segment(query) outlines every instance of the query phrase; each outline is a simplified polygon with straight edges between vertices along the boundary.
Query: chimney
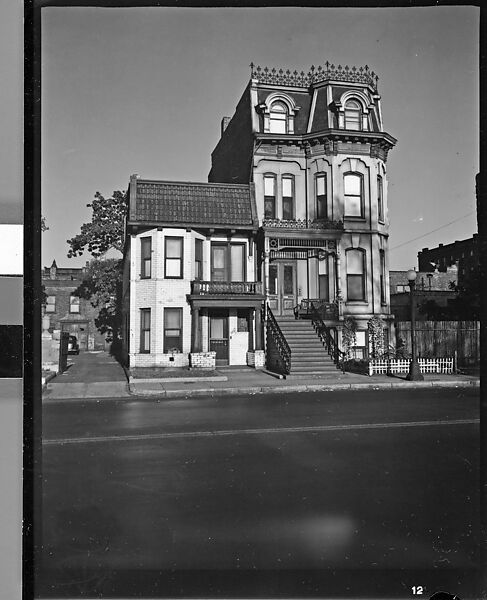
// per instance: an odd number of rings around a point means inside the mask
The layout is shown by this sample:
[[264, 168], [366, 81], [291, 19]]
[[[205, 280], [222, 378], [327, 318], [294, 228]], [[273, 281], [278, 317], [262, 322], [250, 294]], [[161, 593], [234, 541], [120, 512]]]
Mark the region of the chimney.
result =
[[221, 134], [222, 136], [227, 127], [232, 117], [224, 116], [221, 122]]

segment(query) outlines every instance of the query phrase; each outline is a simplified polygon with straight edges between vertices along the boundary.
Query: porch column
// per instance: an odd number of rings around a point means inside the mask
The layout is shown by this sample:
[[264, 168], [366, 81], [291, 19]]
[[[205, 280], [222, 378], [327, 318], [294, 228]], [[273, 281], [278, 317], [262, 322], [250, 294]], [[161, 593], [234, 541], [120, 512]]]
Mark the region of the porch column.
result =
[[250, 307], [249, 311], [249, 315], [248, 319], [249, 323], [249, 328], [248, 326], [249, 334], [248, 349], [250, 352], [254, 351], [254, 309]]
[[201, 336], [200, 327], [199, 308], [194, 307], [192, 311], [192, 316], [191, 339], [191, 352], [196, 353], [201, 352]]
[[260, 308], [256, 308], [255, 311], [255, 350], [263, 350], [262, 341], [262, 325], [261, 312]]
[[269, 285], [269, 258], [270, 254], [269, 251], [265, 251], [264, 254], [264, 285], [265, 289], [264, 291], [266, 298], [266, 302], [268, 301]]

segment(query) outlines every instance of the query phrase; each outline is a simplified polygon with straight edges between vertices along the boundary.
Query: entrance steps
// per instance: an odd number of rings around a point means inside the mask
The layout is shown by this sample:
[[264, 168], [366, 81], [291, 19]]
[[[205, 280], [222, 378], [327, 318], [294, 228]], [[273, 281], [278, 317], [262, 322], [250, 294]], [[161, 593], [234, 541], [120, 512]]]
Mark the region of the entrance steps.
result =
[[276, 316], [276, 320], [291, 350], [291, 364], [290, 375], [317, 375], [336, 374], [337, 368], [317, 334], [310, 320], [300, 319], [296, 319], [293, 317], [280, 317]]

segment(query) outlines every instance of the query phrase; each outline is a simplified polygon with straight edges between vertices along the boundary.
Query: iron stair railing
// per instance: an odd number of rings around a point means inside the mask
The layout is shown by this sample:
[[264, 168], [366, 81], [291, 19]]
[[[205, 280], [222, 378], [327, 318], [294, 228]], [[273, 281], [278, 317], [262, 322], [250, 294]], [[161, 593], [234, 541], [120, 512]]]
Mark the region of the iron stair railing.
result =
[[311, 301], [310, 311], [312, 324], [325, 347], [326, 347], [328, 353], [338, 367], [340, 365], [343, 372], [345, 371], [345, 353], [339, 349], [338, 345], [333, 336], [330, 330], [326, 325], [323, 320], [314, 303]]
[[278, 324], [268, 304], [266, 306], [266, 319], [268, 336], [270, 335], [278, 351], [284, 366], [285, 374], [289, 374], [291, 369], [291, 350], [285, 338], [283, 333]]

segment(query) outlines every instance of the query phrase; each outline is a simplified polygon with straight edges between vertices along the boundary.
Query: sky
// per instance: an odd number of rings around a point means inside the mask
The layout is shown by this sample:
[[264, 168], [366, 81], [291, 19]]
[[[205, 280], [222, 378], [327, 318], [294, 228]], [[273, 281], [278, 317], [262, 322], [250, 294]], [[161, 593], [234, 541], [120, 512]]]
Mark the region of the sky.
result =
[[97, 191], [105, 195], [126, 188], [131, 174], [162, 180], [207, 181], [213, 149], [218, 141], [222, 116], [231, 116], [250, 76], [249, 64], [305, 70], [326, 62], [369, 67], [378, 74], [385, 130], [399, 140], [388, 159], [390, 235], [390, 269], [401, 270], [417, 265], [417, 252], [423, 248], [467, 238], [476, 232], [475, 176], [479, 170], [478, 7], [342, 8], [121, 8], [71, 7], [42, 8], [42, 212], [50, 229], [43, 234], [42, 265], [82, 266], [91, 256], [68, 260], [66, 240], [78, 233], [82, 223], [90, 220], [91, 211], [86, 206]]

